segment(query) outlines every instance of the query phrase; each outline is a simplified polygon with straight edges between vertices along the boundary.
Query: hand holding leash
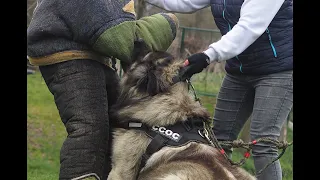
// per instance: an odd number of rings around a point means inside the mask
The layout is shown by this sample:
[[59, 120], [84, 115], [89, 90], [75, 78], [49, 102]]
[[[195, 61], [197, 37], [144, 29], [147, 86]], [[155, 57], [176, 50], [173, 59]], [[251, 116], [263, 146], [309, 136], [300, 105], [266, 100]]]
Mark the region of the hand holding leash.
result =
[[209, 57], [206, 54], [202, 53], [197, 53], [188, 57], [186, 61], [184, 63], [185, 68], [184, 72], [185, 76], [189, 77], [190, 78], [195, 74], [202, 72], [210, 63]]
[[208, 66], [210, 62], [209, 58], [206, 54], [202, 53], [197, 53], [188, 57], [187, 60], [185, 60], [183, 68], [182, 68], [177, 76], [173, 78], [173, 82], [175, 83], [180, 81], [184, 81], [191, 78], [194, 74], [199, 73]]

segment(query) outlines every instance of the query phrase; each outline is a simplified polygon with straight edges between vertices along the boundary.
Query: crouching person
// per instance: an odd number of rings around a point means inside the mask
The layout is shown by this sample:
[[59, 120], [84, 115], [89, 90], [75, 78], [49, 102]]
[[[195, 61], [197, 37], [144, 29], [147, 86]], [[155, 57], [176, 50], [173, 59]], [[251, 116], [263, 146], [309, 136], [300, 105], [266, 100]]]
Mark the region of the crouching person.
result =
[[102, 180], [106, 179], [111, 168], [110, 153], [112, 120], [108, 115], [108, 108], [116, 101], [118, 94], [119, 78], [115, 70], [115, 58], [127, 64], [131, 62], [134, 50], [135, 41], [141, 38], [152, 51], [166, 51], [175, 37], [178, 24], [177, 18], [172, 14], [161, 13], [135, 20], [134, 0], [39, 0], [32, 19], [27, 31], [27, 51], [29, 60], [31, 64], [38, 66], [49, 90], [53, 95], [59, 114], [68, 134], [61, 148], [60, 155], [60, 180], [97, 179]]

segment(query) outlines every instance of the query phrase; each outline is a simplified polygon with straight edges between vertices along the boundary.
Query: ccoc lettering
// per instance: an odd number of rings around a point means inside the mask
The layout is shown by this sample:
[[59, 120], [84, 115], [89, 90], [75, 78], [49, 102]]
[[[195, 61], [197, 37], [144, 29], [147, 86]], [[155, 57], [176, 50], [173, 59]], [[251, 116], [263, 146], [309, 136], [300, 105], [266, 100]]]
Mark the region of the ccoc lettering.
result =
[[164, 136], [176, 142], [180, 142], [178, 141], [180, 140], [182, 136], [178, 133], [176, 133], [171, 130], [166, 128], [167, 127], [152, 126], [152, 130], [159, 134]]

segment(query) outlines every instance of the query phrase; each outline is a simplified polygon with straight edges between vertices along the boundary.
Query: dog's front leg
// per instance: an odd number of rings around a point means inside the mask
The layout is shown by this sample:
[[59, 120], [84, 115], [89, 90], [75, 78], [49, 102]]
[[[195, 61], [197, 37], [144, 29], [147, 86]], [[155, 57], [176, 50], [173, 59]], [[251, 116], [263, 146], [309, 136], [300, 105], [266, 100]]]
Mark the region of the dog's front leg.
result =
[[147, 147], [150, 140], [143, 132], [131, 130], [127, 131], [122, 129], [120, 130], [116, 130], [114, 134], [112, 154], [112, 169], [108, 176], [108, 180], [135, 180], [137, 176], [139, 170], [140, 162], [141, 158]]

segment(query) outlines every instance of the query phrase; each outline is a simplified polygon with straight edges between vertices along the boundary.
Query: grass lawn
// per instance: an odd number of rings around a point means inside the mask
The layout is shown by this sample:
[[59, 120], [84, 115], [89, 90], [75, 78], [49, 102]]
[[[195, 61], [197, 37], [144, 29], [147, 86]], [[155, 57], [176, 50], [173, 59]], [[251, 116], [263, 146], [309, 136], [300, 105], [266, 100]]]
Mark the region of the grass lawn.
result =
[[27, 174], [28, 180], [33, 180], [58, 179], [59, 169], [59, 153], [63, 140], [66, 135], [64, 127], [61, 121], [56, 107], [53, 100], [53, 97], [46, 86], [44, 81], [39, 73], [28, 75], [27, 80]]
[[[27, 76], [27, 141], [28, 145], [27, 150], [27, 180], [57, 180], [59, 172], [59, 156], [60, 148], [66, 135], [65, 129], [61, 121], [56, 107], [53, 100], [53, 97], [46, 86], [44, 81], [39, 73], [37, 72], [34, 74]], [[208, 86], [206, 87], [197, 82], [202, 78], [203, 74], [199, 74], [201, 75], [194, 77], [199, 79], [193, 83], [197, 90], [214, 93], [218, 92], [221, 81], [221, 77], [215, 76], [211, 78], [207, 78]], [[287, 149], [287, 151], [280, 160], [283, 170], [284, 180], [292, 180], [292, 163], [293, 159], [292, 146]], [[200, 96], [201, 100], [205, 107], [207, 107], [210, 112], [213, 113], [213, 105], [215, 102], [215, 97]], [[253, 174], [254, 170], [252, 158], [249, 158], [247, 162], [243, 167]], [[236, 152], [233, 156], [235, 160], [242, 158], [242, 154]], [[292, 141], [292, 131], [288, 130], [288, 142]], [[209, 83], [213, 83], [215, 86], [209, 84]]]

